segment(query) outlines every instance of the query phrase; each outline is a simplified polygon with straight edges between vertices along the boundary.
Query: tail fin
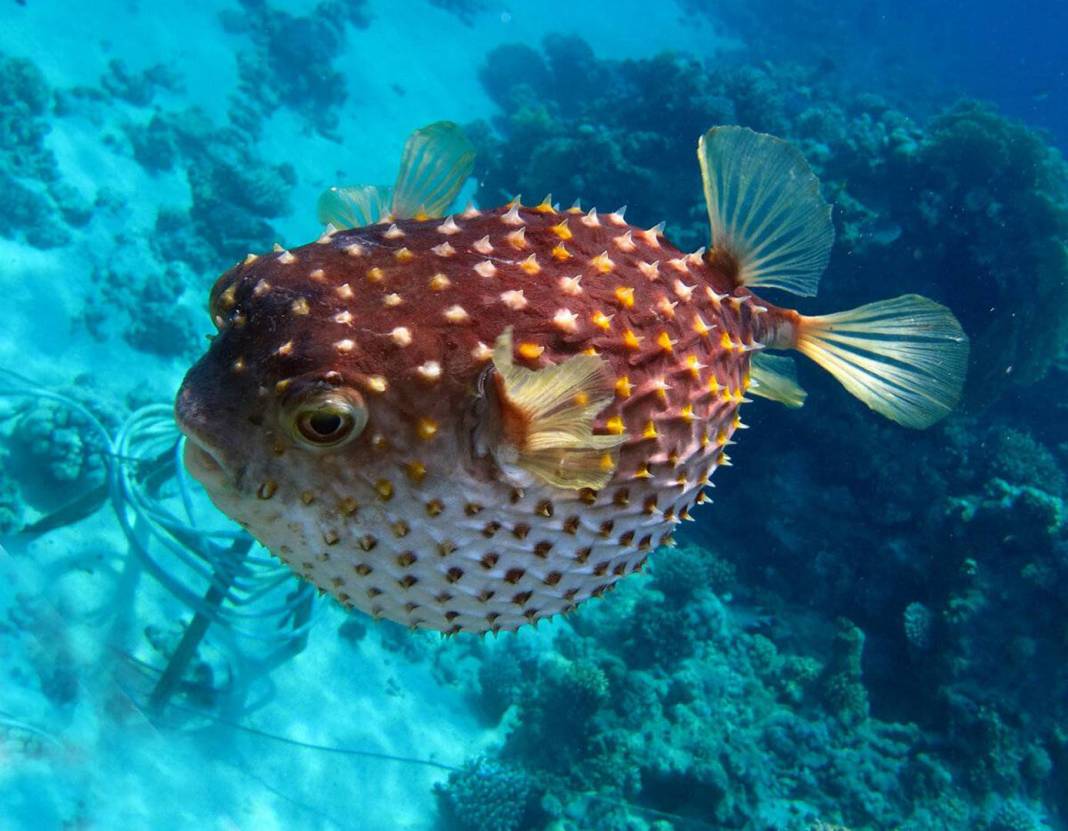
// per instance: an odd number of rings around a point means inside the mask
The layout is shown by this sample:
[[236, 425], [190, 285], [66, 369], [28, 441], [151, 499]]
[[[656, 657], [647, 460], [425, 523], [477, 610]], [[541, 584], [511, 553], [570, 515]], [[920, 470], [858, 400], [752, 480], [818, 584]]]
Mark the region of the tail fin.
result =
[[[819, 182], [800, 152], [779, 139], [741, 127], [716, 127], [700, 138], [698, 151], [714, 246], [706, 256], [709, 262], [744, 287], [773, 287], [803, 295], [814, 295], [831, 251], [834, 236], [831, 209], [820, 195]], [[959, 401], [967, 366], [968, 340], [951, 311], [918, 295], [908, 295], [840, 313], [809, 317], [790, 312], [791, 323], [769, 333], [765, 345], [775, 348], [794, 347], [832, 373], [852, 394], [879, 413], [907, 427], [926, 428], [948, 414]], [[782, 363], [755, 363], [752, 376], [762, 383], [757, 393], [799, 407], [805, 396]]]
[[969, 346], [967, 337], [954, 316], [947, 308], [918, 295], [905, 295], [894, 299], [877, 302], [848, 311], [822, 316], [799, 316], [795, 348], [832, 373], [847, 390], [875, 411], [907, 427], [926, 428], [947, 415], [959, 401], [966, 372]]

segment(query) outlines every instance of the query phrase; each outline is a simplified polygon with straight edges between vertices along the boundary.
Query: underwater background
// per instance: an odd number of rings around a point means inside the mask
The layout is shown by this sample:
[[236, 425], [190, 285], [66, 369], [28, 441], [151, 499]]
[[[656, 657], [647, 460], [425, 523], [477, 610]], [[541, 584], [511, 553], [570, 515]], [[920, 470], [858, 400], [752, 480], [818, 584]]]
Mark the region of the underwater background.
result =
[[[184, 4], [7, 1], [0, 11], [0, 821], [2, 829], [404, 829], [412, 831], [817, 831], [874, 829], [1068, 830], [1068, 170], [1061, 154], [1068, 143], [1068, 5], [1052, 0], [1021, 4], [868, 0], [595, 0], [567, 5], [494, 0], [215, 0]], [[818, 304], [825, 311], [915, 290], [952, 308], [973, 347], [963, 406], [934, 429], [917, 433], [878, 419], [810, 364], [799, 367], [809, 402], [798, 411], [759, 401], [714, 497], [645, 571], [564, 619], [495, 638], [443, 637], [348, 613], [301, 582], [218, 513], [177, 462], [172, 396], [213, 328], [204, 307], [215, 276], [248, 253], [315, 239], [317, 194], [337, 182], [390, 182], [406, 135], [439, 118], [462, 123], [480, 152], [465, 198], [490, 208], [518, 195], [618, 209], [642, 227], [666, 220], [668, 238], [686, 250], [707, 244], [707, 224], [695, 156], [696, 139], [712, 124], [740, 124], [792, 140], [815, 168], [834, 211], [837, 239]]]

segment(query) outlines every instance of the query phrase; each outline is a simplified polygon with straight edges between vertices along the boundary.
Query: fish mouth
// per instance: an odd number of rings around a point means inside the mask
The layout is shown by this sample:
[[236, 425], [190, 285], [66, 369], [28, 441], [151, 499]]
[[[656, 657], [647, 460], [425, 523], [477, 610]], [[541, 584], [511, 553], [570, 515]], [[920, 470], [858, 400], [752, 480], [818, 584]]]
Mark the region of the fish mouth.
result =
[[176, 400], [175, 415], [178, 428], [184, 435], [183, 461], [188, 472], [205, 487], [211, 489], [218, 489], [234, 483], [235, 479], [234, 473], [227, 461], [219, 442], [209, 440], [204, 434], [204, 428], [207, 424], [205, 409], [193, 394], [187, 385], [183, 385]]
[[206, 487], [218, 488], [231, 483], [232, 478], [228, 473], [220, 454], [190, 432], [183, 430], [186, 437], [185, 445], [183, 451], [183, 461], [188, 472], [198, 481]]

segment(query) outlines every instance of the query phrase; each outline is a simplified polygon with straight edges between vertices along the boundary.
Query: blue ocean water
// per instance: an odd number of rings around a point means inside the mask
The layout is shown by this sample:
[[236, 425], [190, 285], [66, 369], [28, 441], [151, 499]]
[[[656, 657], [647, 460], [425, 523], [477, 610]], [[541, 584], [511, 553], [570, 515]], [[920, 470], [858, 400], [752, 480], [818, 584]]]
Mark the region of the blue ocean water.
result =
[[[927, 830], [1033, 831], [1068, 828], [1068, 351], [1068, 67], [1063, 48], [1068, 6], [1040, 0], [1009, 12], [1001, 4], [872, 0], [593, 0], [568, 7], [497, 0], [221, 0], [169, 5], [117, 0], [88, 4], [18, 0], [0, 10], [0, 561], [0, 827], [15, 829], [396, 829], [454, 831]], [[687, 251], [709, 242], [694, 146], [709, 126], [735, 123], [790, 140], [811, 164], [834, 211], [836, 241], [816, 299], [774, 294], [775, 303], [823, 313], [913, 291], [952, 308], [972, 342], [964, 399], [953, 415], [922, 433], [879, 419], [811, 363], [798, 366], [809, 399], [800, 410], [757, 399], [711, 497], [644, 571], [564, 618], [496, 637], [442, 636], [373, 620], [316, 593], [215, 508], [184, 470], [172, 410], [175, 391], [214, 329], [205, 307], [215, 277], [247, 253], [306, 244], [321, 234], [315, 200], [332, 184], [390, 182], [411, 130], [444, 118], [462, 124], [479, 155], [461, 198], [490, 209], [517, 195], [617, 209], [642, 228], [666, 220], [668, 238]]]

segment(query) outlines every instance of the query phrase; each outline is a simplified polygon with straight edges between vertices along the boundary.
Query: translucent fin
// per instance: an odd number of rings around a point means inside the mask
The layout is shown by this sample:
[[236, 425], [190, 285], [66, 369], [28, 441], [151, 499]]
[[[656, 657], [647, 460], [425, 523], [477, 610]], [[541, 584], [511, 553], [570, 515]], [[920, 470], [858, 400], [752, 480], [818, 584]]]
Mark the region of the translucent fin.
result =
[[959, 401], [967, 368], [968, 340], [955, 317], [947, 308], [918, 295], [906, 295], [894, 299], [869, 304], [850, 311], [815, 317], [801, 316], [798, 327], [796, 348], [832, 373], [851, 393], [877, 412], [905, 426], [917, 428], [928, 427], [947, 415]]
[[407, 140], [393, 195], [392, 212], [397, 218], [430, 217], [441, 217], [455, 199], [465, 181], [472, 173], [475, 155], [474, 147], [456, 124], [442, 120], [416, 131]]
[[821, 198], [818, 180], [799, 151], [780, 139], [739, 127], [719, 127], [709, 130], [699, 141], [698, 153], [710, 223], [713, 248], [709, 255], [723, 267], [733, 270], [738, 285], [774, 287], [805, 296], [815, 295], [820, 277], [828, 261], [834, 236], [830, 206]]
[[391, 192], [388, 186], [366, 186], [332, 187], [322, 193], [319, 198], [317, 208], [319, 221], [324, 225], [331, 224], [338, 230], [362, 227], [378, 223], [384, 215], [389, 212]]
[[749, 390], [752, 394], [781, 403], [788, 407], [797, 408], [802, 407], [808, 394], [798, 383], [796, 377], [796, 366], [792, 358], [784, 356], [774, 356], [761, 351], [752, 358], [750, 366], [750, 376], [753, 383]]
[[603, 487], [612, 477], [618, 462], [618, 448], [626, 439], [626, 435], [593, 435], [593, 424], [599, 412], [613, 400], [614, 386], [605, 362], [597, 356], [576, 355], [558, 365], [532, 370], [514, 365], [511, 328], [498, 337], [494, 348], [493, 361], [497, 376], [502, 428], [495, 456], [505, 466], [514, 465], [550, 485], [570, 489]]

